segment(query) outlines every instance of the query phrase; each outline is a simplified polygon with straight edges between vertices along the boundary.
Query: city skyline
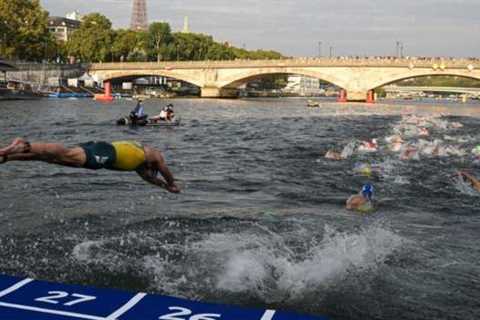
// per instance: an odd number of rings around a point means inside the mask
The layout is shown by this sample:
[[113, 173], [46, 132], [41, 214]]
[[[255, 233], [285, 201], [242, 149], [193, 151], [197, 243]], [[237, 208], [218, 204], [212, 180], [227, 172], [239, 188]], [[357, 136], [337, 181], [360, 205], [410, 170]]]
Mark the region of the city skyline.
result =
[[[211, 34], [217, 41], [228, 41], [236, 46], [251, 49], [270, 49], [279, 51], [286, 55], [299, 56], [316, 56], [319, 52], [318, 43], [322, 41], [323, 55], [328, 57], [330, 46], [334, 49], [335, 55], [395, 55], [398, 40], [404, 45], [404, 54], [412, 56], [479, 56], [480, 44], [476, 36], [480, 30], [480, 22], [475, 13], [480, 11], [480, 2], [473, 0], [456, 1], [452, 0], [425, 0], [421, 2], [392, 0], [388, 3], [372, 0], [349, 0], [339, 1], [327, 0], [320, 3], [305, 0], [291, 1], [266, 0], [262, 2], [247, 0], [229, 4], [219, 0], [208, 0], [200, 2], [192, 0], [181, 0], [173, 2], [150, 0], [148, 3], [149, 21], [168, 21], [174, 30], [181, 31], [184, 17], [189, 15], [192, 32]], [[68, 11], [78, 10], [83, 14], [99, 12], [107, 16], [113, 23], [115, 28], [129, 28], [130, 22], [132, 0], [92, 0], [88, 2], [77, 0], [71, 0], [67, 3], [59, 0], [42, 0], [41, 3], [50, 14], [64, 16]]]

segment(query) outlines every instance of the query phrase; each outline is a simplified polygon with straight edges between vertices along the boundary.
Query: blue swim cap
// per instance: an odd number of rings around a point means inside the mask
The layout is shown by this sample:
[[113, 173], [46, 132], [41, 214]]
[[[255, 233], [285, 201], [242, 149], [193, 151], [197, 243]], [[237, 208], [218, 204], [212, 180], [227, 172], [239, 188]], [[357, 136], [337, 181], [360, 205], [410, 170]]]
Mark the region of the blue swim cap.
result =
[[368, 199], [370, 201], [372, 200], [374, 193], [374, 189], [373, 185], [369, 184], [365, 184], [362, 188], [361, 194], [362, 194], [364, 198]]

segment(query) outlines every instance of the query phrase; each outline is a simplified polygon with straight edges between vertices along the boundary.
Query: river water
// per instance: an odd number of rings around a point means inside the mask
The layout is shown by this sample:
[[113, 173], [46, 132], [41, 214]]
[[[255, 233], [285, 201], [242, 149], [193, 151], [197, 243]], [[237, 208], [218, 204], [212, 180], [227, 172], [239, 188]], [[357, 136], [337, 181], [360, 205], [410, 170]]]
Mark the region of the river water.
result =
[[[0, 273], [54, 281], [151, 292], [207, 301], [253, 307], [264, 306], [314, 315], [327, 315], [334, 319], [477, 319], [480, 314], [480, 197], [476, 192], [453, 181], [450, 177], [458, 169], [470, 169], [480, 177], [480, 168], [476, 168], [469, 153], [479, 139], [480, 106], [435, 102], [384, 103], [371, 106], [323, 101], [321, 109], [307, 109], [305, 99], [213, 100], [172, 100], [183, 125], [175, 128], [130, 128], [113, 126], [114, 120], [129, 112], [134, 102], [122, 101], [102, 104], [87, 100], [46, 100], [31, 102], [1, 102], [0, 143], [5, 144], [18, 135], [33, 141], [54, 141], [72, 145], [91, 140], [136, 140], [162, 149], [183, 193], [174, 196], [145, 183], [133, 173], [80, 170], [33, 162], [0, 164]], [[329, 148], [340, 149], [354, 139], [382, 138], [389, 135], [405, 113], [444, 114], [443, 121], [464, 123], [460, 129], [432, 129], [433, 139], [451, 139], [468, 154], [404, 161], [384, 148], [374, 154], [355, 154], [348, 160], [333, 162], [322, 157]], [[366, 181], [375, 184], [378, 212], [362, 215], [344, 210], [345, 198], [357, 192]], [[369, 177], [357, 175], [352, 170], [358, 162], [380, 164], [382, 172]], [[146, 101], [146, 113], [155, 114], [168, 101]]]

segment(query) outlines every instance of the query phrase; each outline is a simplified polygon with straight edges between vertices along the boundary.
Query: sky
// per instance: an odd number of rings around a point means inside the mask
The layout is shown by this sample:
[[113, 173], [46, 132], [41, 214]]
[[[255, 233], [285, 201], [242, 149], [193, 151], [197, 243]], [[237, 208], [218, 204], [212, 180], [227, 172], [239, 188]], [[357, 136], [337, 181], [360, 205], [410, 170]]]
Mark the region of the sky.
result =
[[[191, 32], [211, 34], [218, 41], [228, 41], [236, 46], [251, 49], [270, 49], [279, 51], [285, 55], [302, 57], [322, 55], [329, 55], [331, 46], [334, 55], [396, 55], [396, 41], [403, 43], [405, 56], [480, 57], [480, 0], [235, 0], [147, 0], [149, 21], [168, 21], [174, 30], [182, 30], [184, 16], [189, 16]], [[63, 16], [68, 12], [77, 10], [82, 14], [97, 12], [104, 14], [112, 21], [115, 28], [127, 28], [130, 23], [132, 0], [41, 0], [42, 5], [51, 15]]]

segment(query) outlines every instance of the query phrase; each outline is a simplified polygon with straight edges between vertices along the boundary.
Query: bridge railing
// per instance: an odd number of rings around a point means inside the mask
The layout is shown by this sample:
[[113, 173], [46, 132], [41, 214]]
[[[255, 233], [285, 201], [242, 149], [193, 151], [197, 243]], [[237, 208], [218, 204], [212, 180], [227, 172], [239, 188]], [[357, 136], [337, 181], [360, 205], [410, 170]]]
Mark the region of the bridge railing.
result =
[[212, 61], [208, 60], [204, 61], [174, 61], [152, 62], [129, 62], [107, 63], [100, 63], [92, 64], [91, 69], [96, 70], [118, 70], [163, 68], [166, 69], [197, 69], [220, 68], [240, 68], [263, 67], [347, 67], [351, 66], [356, 67], [404, 67], [413, 68], [417, 67], [426, 68], [434, 68], [444, 69], [448, 68], [463, 69], [480, 69], [480, 59], [472, 58], [447, 58], [413, 57], [401, 58], [369, 57], [365, 58], [355, 57], [337, 57], [333, 58], [302, 58], [271, 60], [222, 60]]

